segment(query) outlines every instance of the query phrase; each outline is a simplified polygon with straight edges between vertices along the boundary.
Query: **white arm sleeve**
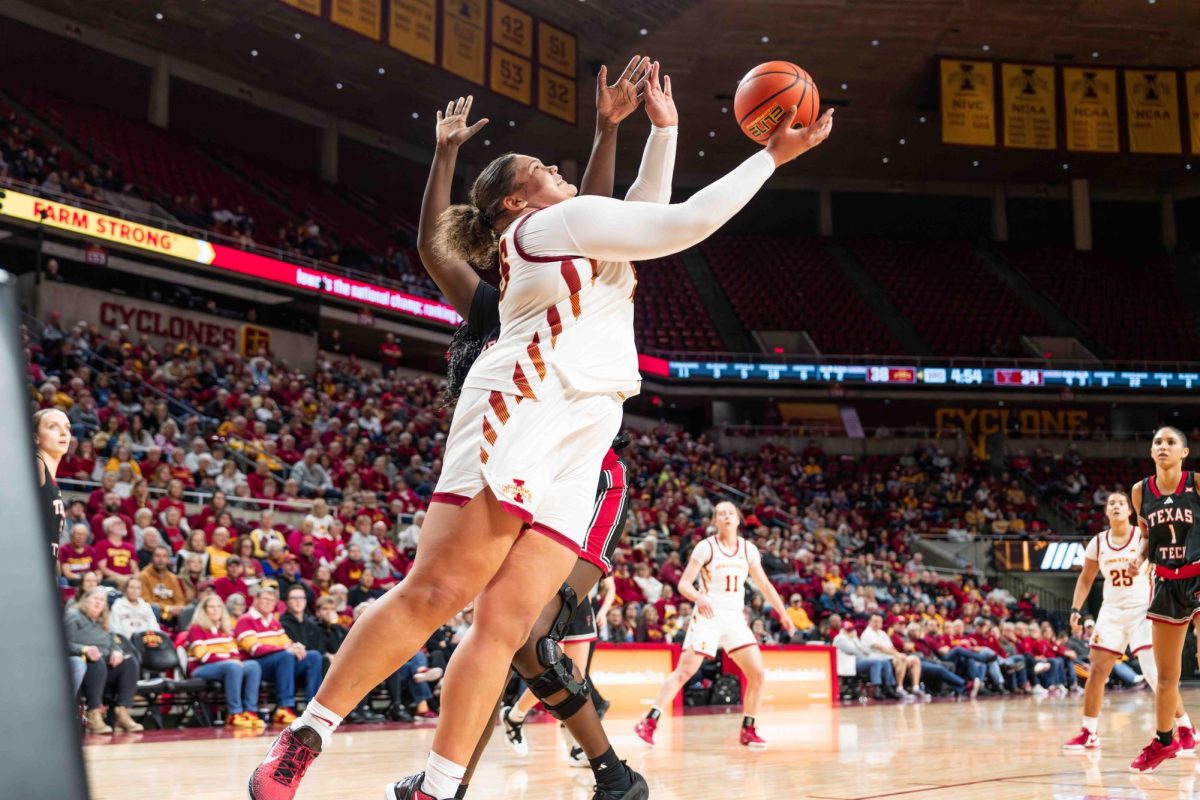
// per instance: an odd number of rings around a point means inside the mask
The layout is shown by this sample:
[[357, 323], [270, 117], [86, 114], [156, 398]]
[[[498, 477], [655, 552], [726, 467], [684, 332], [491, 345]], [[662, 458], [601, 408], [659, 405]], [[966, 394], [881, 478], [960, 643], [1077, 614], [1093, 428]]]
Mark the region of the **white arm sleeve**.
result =
[[701, 190], [684, 203], [668, 205], [623, 201], [597, 196], [580, 196], [558, 203], [531, 216], [519, 231], [521, 249], [530, 254], [542, 257], [582, 257], [611, 262], [634, 261], [664, 257], [684, 250], [702, 241], [718, 229], [748, 202], [775, 170], [773, 158], [763, 149], [725, 176]]
[[647, 140], [637, 178], [626, 194], [625, 200], [665, 204], [670, 202], [672, 177], [676, 151], [678, 126], [659, 127], [653, 126]]

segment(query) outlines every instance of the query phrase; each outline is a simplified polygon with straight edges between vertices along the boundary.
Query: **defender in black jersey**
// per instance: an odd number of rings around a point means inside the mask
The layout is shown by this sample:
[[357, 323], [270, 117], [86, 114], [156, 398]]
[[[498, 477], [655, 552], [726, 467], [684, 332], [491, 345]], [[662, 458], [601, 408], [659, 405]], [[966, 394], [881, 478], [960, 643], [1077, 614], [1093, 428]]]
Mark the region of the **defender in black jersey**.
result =
[[37, 462], [38, 488], [39, 497], [45, 511], [45, 536], [49, 543], [52, 556], [57, 562], [58, 551], [66, 519], [65, 505], [55, 477], [59, 464], [69, 448], [71, 433], [69, 420], [63, 412], [55, 408], [39, 410], [33, 418]]
[[1179, 684], [1183, 647], [1191, 622], [1200, 612], [1200, 500], [1194, 475], [1182, 468], [1188, 452], [1186, 435], [1174, 427], [1163, 427], [1155, 432], [1150, 453], [1156, 464], [1156, 473], [1132, 487], [1132, 504], [1144, 534], [1142, 550], [1131, 566], [1135, 572], [1146, 558], [1153, 564], [1156, 578], [1154, 594], [1146, 616], [1153, 622], [1152, 649], [1158, 668], [1157, 690], [1155, 696], [1156, 736], [1130, 765], [1132, 772], [1153, 772], [1164, 761], [1186, 751], [1179, 742], [1189, 736], [1177, 737], [1174, 729], [1177, 710], [1180, 706]]

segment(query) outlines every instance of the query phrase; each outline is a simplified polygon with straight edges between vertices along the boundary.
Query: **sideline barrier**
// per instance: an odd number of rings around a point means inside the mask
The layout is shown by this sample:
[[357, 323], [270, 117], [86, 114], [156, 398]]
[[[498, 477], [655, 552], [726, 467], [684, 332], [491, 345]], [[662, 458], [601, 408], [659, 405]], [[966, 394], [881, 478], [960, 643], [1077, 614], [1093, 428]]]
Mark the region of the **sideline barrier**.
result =
[[[592, 660], [591, 677], [603, 696], [612, 703], [610, 713], [617, 715], [642, 715], [649, 710], [662, 683], [678, 663], [681, 653], [680, 644], [624, 644], [598, 643]], [[796, 645], [792, 646], [765, 646], [761, 647], [766, 673], [763, 701], [763, 710], [805, 707], [814, 704], [830, 705], [838, 695], [835, 648], [823, 645]], [[683, 693], [679, 692], [672, 705], [671, 713], [681, 713], [683, 706]], [[727, 659], [725, 670], [744, 678], [731, 660]]]

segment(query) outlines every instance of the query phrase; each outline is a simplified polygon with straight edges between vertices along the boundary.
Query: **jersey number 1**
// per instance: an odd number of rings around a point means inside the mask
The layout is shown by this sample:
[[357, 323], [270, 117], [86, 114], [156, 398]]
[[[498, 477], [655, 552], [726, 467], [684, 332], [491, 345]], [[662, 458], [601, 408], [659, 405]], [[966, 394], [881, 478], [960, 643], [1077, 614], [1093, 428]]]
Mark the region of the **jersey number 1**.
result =
[[735, 593], [739, 590], [738, 585], [738, 577], [733, 575], [726, 575], [726, 582], [725, 591], [728, 592]]

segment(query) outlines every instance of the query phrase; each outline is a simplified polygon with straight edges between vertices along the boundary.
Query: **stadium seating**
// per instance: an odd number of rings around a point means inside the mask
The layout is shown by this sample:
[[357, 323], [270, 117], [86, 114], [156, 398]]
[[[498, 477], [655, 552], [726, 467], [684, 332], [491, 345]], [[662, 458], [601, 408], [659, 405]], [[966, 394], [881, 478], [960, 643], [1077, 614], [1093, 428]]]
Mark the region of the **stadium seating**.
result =
[[743, 236], [716, 236], [705, 242], [703, 248], [716, 278], [732, 304], [744, 327], [750, 330], [806, 331], [822, 354], [898, 354], [903, 352], [890, 333], [835, 265], [820, 241], [781, 236]]
[[943, 242], [911, 242], [872, 240], [857, 240], [850, 245], [852, 251], [936, 354], [946, 356], [1020, 355], [1020, 336], [1044, 333], [1044, 323], [974, 258], [969, 245]]
[[673, 256], [668, 258], [637, 263], [638, 284], [635, 307], [635, 336], [639, 349], [650, 352], [681, 351], [704, 352], [718, 352], [725, 349], [680, 258]]

